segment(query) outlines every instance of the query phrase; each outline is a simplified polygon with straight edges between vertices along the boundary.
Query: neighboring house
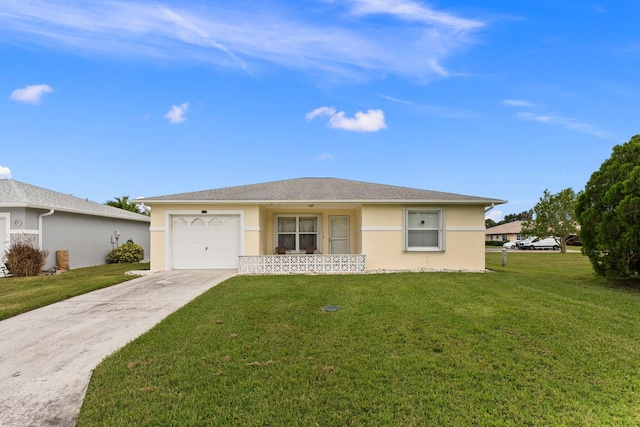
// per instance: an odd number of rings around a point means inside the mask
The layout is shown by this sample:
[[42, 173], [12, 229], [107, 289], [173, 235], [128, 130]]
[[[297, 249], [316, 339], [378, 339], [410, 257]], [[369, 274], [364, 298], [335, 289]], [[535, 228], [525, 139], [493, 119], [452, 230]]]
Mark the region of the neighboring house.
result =
[[503, 224], [502, 224], [486, 229], [485, 234], [485, 241], [501, 241], [503, 242], [519, 240], [523, 240], [526, 236], [521, 234], [522, 226], [523, 221], [515, 221]]
[[481, 270], [485, 268], [484, 233], [485, 208], [506, 202], [502, 200], [331, 178], [302, 178], [139, 199], [151, 208], [151, 270], [239, 268], [241, 273], [265, 273], [412, 270]]
[[149, 253], [149, 217], [65, 194], [41, 188], [10, 179], [1, 179], [0, 187], [0, 259], [8, 247], [11, 239], [22, 238], [30, 238], [36, 246], [49, 252], [45, 268], [50, 268], [56, 265], [56, 250], [68, 250], [69, 264], [71, 268], [104, 264], [107, 252], [130, 239], [144, 248], [146, 257]]

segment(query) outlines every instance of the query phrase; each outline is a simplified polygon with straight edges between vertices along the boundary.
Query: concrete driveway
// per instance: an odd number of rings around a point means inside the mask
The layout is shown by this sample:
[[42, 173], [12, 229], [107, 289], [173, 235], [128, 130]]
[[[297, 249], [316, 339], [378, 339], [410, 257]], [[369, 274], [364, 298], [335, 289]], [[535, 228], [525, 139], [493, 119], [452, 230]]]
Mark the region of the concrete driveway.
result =
[[217, 284], [236, 274], [236, 270], [207, 270], [203, 271], [175, 271], [155, 273], [32, 311], [0, 322], [0, 426], [74, 426], [93, 370], [104, 358], [153, 327], [168, 315]]

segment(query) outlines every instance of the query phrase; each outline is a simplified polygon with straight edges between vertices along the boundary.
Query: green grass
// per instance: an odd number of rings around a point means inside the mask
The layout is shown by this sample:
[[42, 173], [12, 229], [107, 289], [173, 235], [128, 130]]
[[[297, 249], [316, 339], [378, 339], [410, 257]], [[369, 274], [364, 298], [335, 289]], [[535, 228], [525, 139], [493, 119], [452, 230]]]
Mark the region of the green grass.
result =
[[[215, 426], [313, 425], [338, 426], [512, 425], [517, 426], [579, 425], [584, 426], [636, 425], [640, 424], [640, 291], [632, 286], [612, 284], [594, 276], [586, 258], [579, 254], [539, 253], [509, 253], [507, 268], [500, 267], [500, 253], [489, 253], [486, 260], [493, 273], [404, 273], [380, 275], [235, 277], [215, 287], [106, 360], [94, 372], [79, 418], [78, 426], [163, 425]], [[328, 314], [319, 309], [330, 304], [341, 308]]]
[[16, 277], [0, 278], [0, 320], [82, 294], [129, 280], [138, 276], [124, 276], [125, 271], [150, 269], [148, 263], [137, 263], [133, 264], [112, 264], [92, 267], [73, 269], [63, 273], [54, 275], [20, 278]]

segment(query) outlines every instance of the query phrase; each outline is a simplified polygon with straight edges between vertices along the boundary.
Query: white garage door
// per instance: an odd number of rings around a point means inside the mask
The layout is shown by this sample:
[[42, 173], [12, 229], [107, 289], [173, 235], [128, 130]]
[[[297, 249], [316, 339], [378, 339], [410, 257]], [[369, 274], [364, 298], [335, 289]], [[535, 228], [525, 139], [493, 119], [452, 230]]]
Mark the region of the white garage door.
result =
[[240, 215], [178, 215], [172, 217], [172, 247], [173, 269], [205, 269], [238, 268], [238, 258], [240, 254]]

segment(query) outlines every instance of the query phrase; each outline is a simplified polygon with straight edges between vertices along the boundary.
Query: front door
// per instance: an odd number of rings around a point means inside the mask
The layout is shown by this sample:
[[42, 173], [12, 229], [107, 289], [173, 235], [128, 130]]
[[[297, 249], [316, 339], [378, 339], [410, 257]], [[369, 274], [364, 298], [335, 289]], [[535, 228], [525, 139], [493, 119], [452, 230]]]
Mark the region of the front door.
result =
[[329, 216], [329, 254], [349, 254], [349, 216]]

